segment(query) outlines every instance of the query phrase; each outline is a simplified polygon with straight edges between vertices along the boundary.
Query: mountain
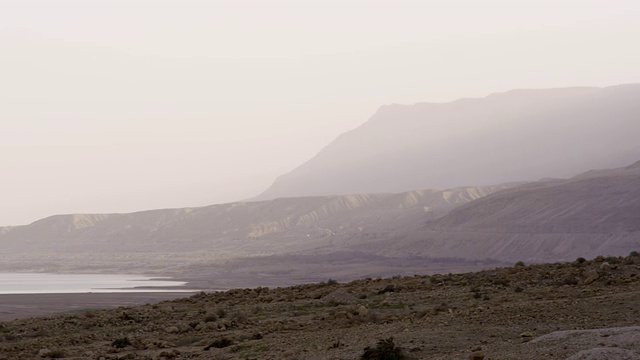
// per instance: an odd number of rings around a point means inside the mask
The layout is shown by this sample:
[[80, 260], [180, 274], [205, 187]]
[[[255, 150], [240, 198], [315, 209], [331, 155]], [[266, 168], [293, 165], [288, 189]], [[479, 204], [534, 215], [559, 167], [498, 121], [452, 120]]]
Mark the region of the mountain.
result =
[[230, 259], [249, 256], [277, 255], [303, 251], [340, 251], [345, 244], [365, 243], [372, 239], [391, 238], [424, 225], [427, 220], [440, 217], [456, 207], [513, 185], [456, 188], [442, 191], [432, 190], [421, 190], [395, 194], [368, 194], [299, 198], [286, 198], [260, 202], [222, 204], [198, 208], [156, 210], [125, 214], [81, 214], [52, 216], [25, 226], [16, 226], [0, 232], [0, 262], [6, 266], [22, 257], [22, 263], [55, 264], [55, 269], [72, 267], [76, 264], [98, 268], [113, 266], [106, 259], [124, 264], [123, 269], [133, 264], [143, 269], [187, 265], [200, 262], [206, 264], [216, 259]]
[[448, 188], [472, 185], [478, 186], [518, 181], [534, 181], [544, 177], [556, 177], [565, 178], [590, 169], [622, 166], [640, 158], [640, 83], [602, 88], [582, 87], [540, 90], [515, 90], [476, 99], [463, 99], [448, 103], [425, 103], [383, 106], [362, 126], [340, 136], [306, 163], [277, 179], [271, 187], [253, 200], [263, 200], [284, 197], [314, 196], [359, 193], [377, 193], [398, 192], [424, 188]]
[[367, 249], [381, 255], [397, 256], [424, 255], [439, 257], [450, 257], [455, 256], [467, 259], [491, 259], [514, 262], [519, 260], [540, 262], [570, 260], [580, 257], [593, 257], [600, 254], [613, 255], [627, 255], [630, 251], [640, 249], [640, 162], [627, 167], [607, 170], [593, 170], [566, 180], [547, 180], [530, 183], [507, 189], [458, 207], [439, 219], [433, 220], [414, 233], [396, 239], [380, 241], [376, 244], [368, 244]]

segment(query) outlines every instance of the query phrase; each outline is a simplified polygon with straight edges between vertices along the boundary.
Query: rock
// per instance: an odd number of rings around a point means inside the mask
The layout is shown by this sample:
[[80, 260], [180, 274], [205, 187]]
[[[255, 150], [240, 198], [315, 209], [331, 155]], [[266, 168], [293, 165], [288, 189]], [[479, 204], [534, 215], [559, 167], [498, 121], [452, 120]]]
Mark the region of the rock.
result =
[[177, 357], [179, 357], [180, 353], [181, 352], [176, 349], [175, 349], [171, 351], [164, 351], [160, 352], [157, 356], [158, 359], [173, 359]]
[[481, 351], [475, 351], [469, 355], [469, 360], [483, 360], [485, 357], [484, 353]]
[[523, 343], [532, 340], [532, 339], [534, 335], [532, 332], [524, 332], [520, 334], [520, 338], [521, 337]]
[[365, 317], [369, 315], [369, 309], [367, 309], [364, 305], [363, 307], [362, 305], [358, 307], [357, 310], [356, 309], [358, 315], [362, 317]]
[[48, 349], [44, 348], [39, 350], [38, 355], [40, 357], [48, 357], [48, 356], [51, 351]]
[[327, 303], [342, 304], [354, 304], [358, 301], [353, 295], [348, 292], [342, 290], [338, 290], [325, 295], [322, 300]]
[[166, 328], [165, 327], [165, 332], [169, 333], [170, 334], [174, 334], [179, 332], [179, 328], [176, 326], [170, 326]]
[[600, 278], [599, 273], [594, 269], [590, 269], [585, 272], [585, 277], [584, 284], [587, 285], [588, 285], [594, 282]]
[[347, 312], [341, 311], [339, 312], [337, 312], [334, 317], [337, 319], [348, 319], [349, 317]]

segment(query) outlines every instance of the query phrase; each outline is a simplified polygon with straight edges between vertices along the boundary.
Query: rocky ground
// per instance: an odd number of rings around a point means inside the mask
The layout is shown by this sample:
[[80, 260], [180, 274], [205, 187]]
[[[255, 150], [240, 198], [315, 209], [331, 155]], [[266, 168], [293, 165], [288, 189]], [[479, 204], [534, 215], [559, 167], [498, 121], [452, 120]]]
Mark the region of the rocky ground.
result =
[[329, 279], [325, 282], [290, 287], [238, 289], [214, 293], [200, 293], [190, 297], [147, 305], [26, 319], [0, 323], [0, 359], [37, 359], [50, 358], [85, 359], [361, 359], [366, 347], [375, 348], [378, 342], [393, 337], [394, 345], [401, 348], [406, 359], [640, 359], [640, 319], [640, 256], [578, 259], [571, 263], [534, 265], [517, 264], [513, 266], [471, 273], [423, 275], [382, 279], [364, 279], [342, 284]]

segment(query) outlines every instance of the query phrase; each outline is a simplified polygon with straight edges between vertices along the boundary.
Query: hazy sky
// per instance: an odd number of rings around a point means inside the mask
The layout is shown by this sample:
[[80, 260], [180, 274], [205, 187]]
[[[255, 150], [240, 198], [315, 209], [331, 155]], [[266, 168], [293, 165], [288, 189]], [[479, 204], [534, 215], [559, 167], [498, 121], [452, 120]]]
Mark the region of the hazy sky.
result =
[[462, 97], [477, 97], [514, 88], [542, 88], [580, 85], [603, 86], [640, 81], [640, 1], [605, 0], [503, 1], [314, 1], [76, 0], [0, 0], [0, 225], [25, 224], [56, 213], [125, 212], [155, 208], [198, 206], [249, 198], [267, 188], [274, 179], [310, 158], [339, 134], [362, 124], [382, 104], [449, 101]]

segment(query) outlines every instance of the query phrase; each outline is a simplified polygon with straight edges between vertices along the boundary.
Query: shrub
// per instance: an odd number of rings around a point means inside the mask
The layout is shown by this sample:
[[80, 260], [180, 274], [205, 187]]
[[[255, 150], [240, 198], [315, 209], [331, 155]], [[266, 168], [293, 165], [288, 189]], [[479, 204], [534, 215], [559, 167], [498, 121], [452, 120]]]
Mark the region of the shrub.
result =
[[517, 261], [519, 262], [516, 262], [514, 266], [517, 267], [524, 267], [525, 265], [526, 264], [522, 261]]
[[338, 283], [338, 281], [334, 279], [332, 279], [330, 278], [327, 282], [326, 284], [329, 285], [337, 285]]
[[113, 341], [111, 345], [116, 348], [123, 348], [127, 346], [131, 345], [131, 343], [127, 336], [122, 338], [120, 338]]
[[586, 259], [582, 257], [578, 257], [571, 265], [574, 267], [581, 267], [586, 264]]
[[224, 348], [233, 345], [233, 340], [230, 339], [225, 337], [220, 338], [214, 341], [209, 345], [204, 348], [204, 351], [208, 351], [212, 348]]
[[389, 284], [391, 285], [388, 285], [383, 289], [379, 291], [378, 290], [378, 295], [381, 295], [390, 292], [395, 292], [396, 290], [394, 285], [393, 284]]
[[637, 251], [631, 251], [628, 256], [631, 257], [639, 257], [640, 255], [640, 253]]
[[375, 348], [367, 347], [364, 350], [364, 352], [361, 357], [361, 360], [405, 360], [407, 359], [403, 353], [401, 348], [395, 345], [392, 337], [387, 339], [383, 339], [379, 340]]
[[214, 322], [218, 320], [218, 316], [214, 314], [208, 314], [204, 319], [205, 322]]
[[576, 285], [580, 282], [579, 281], [576, 277], [572, 276], [569, 276], [564, 279], [564, 284], [567, 285]]
[[48, 352], [47, 352], [45, 356], [49, 358], [55, 359], [64, 358], [66, 355], [64, 351], [62, 350], [52, 350]]
[[217, 310], [216, 313], [219, 318], [224, 318], [226, 315], [227, 314], [225, 310], [221, 308]]

